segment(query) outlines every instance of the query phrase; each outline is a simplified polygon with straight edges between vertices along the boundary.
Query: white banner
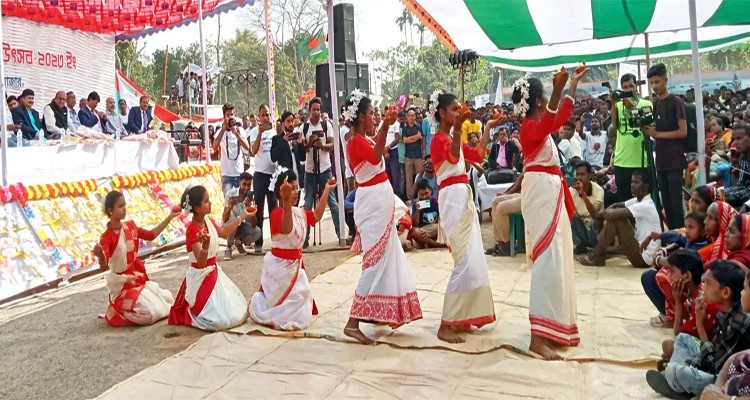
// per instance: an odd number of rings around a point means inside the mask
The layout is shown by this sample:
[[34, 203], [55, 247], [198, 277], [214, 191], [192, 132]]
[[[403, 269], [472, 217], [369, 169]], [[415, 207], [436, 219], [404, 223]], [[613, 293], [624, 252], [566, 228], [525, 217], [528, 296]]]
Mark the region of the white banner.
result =
[[[618, 70], [618, 79], [616, 83], [618, 87], [612, 89], [620, 88], [619, 86], [620, 78], [624, 75], [628, 73], [635, 75], [637, 81], [639, 79], [638, 64], [636, 63], [620, 63]], [[647, 76], [647, 70], [645, 62], [640, 62], [640, 79], [646, 82], [641, 86], [640, 96], [644, 97], [648, 97], [649, 91]]]
[[39, 23], [14, 17], [3, 16], [3, 60], [5, 68], [5, 80], [6, 94], [18, 96], [24, 89], [29, 88], [35, 92], [35, 101], [34, 108], [41, 113], [45, 105], [50, 103], [57, 91], [62, 90], [75, 92], [77, 99], [88, 97], [89, 92], [96, 91], [102, 100], [98, 108], [104, 111], [106, 97], [114, 96], [115, 52], [115, 41], [113, 36], [77, 31], [59, 26]]

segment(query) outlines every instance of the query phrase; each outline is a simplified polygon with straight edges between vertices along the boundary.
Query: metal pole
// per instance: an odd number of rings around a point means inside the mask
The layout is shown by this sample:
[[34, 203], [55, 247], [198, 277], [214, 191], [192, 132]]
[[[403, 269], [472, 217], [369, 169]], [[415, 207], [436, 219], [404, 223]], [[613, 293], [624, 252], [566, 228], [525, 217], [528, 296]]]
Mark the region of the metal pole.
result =
[[210, 138], [208, 132], [207, 98], [207, 92], [206, 88], [207, 80], [206, 59], [205, 54], [203, 28], [203, 0], [198, 0], [199, 22], [199, 27], [200, 47], [201, 53], [202, 83], [201, 81], [202, 89], [203, 117], [204, 123], [204, 136], [206, 159], [206, 163], [210, 164], [211, 159], [210, 154]]
[[329, 62], [328, 68], [330, 84], [330, 91], [332, 110], [332, 115], [331, 122], [333, 127], [334, 141], [334, 161], [336, 164], [337, 193], [339, 208], [339, 245], [344, 246], [346, 243], [344, 231], [345, 231], [344, 198], [345, 198], [343, 186], [343, 172], [344, 166], [340, 164], [342, 147], [341, 149], [340, 134], [338, 125], [339, 117], [339, 108], [335, 76], [334, 35], [333, 1], [327, 0], [327, 6], [328, 28], [328, 38]]
[[706, 161], [703, 103], [698, 37], [697, 32], [697, 23], [696, 0], [688, 0], [689, 7], [690, 27], [692, 55], [692, 61], [694, 81], [696, 116], [697, 145], [698, 153], [698, 185], [705, 185], [707, 181], [705, 165]]
[[[6, 188], [8, 184], [7, 167], [7, 143], [8, 135], [6, 123], [6, 112], [7, 106], [3, 105], [0, 109], [0, 122], [2, 122], [1, 130], [2, 134], [1, 154], [2, 160], [2, 186]], [[2, 59], [0, 59], [0, 91], [3, 95], [3, 100], [5, 100], [4, 63]], [[0, 37], [2, 37], [2, 18], [0, 18]], [[22, 142], [22, 138], [17, 141]], [[0, 7], [0, 15], [1, 13], [1, 5]]]
[[646, 64], [646, 70], [650, 69], [651, 65], [650, 50], [649, 38], [648, 33], [644, 33], [645, 48]]
[[265, 23], [267, 47], [267, 58], [268, 92], [269, 105], [271, 116], [271, 122], [275, 125], [275, 121], [278, 117], [275, 93], [275, 79], [274, 66], [275, 62], [274, 57], [274, 44], [270, 25], [271, 23], [271, 0], [267, 0], [264, 2], [265, 12]]
[[499, 105], [503, 102], [502, 89], [503, 69], [499, 67], [498, 71], [499, 77], [498, 76], [498, 81], [495, 98], [495, 104]]

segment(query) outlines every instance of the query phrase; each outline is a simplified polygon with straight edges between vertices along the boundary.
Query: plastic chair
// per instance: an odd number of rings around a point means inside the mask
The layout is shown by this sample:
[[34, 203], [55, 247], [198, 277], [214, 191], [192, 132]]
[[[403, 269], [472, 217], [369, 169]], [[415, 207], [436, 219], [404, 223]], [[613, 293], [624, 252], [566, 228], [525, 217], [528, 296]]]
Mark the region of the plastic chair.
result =
[[525, 228], [522, 213], [513, 213], [509, 215], [510, 235], [509, 241], [510, 245], [510, 256], [514, 258], [516, 251], [516, 245], [525, 253]]

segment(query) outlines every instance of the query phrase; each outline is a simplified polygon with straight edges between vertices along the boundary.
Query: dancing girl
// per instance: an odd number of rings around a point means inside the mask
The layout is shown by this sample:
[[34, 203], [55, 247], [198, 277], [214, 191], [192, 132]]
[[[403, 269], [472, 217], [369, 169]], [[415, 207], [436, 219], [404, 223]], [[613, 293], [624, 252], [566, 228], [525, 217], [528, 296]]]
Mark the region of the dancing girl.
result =
[[522, 190], [522, 212], [532, 250], [530, 257], [532, 268], [530, 295], [529, 319], [531, 324], [531, 340], [529, 350], [547, 359], [562, 359], [551, 347], [556, 346], [576, 346], [580, 341], [576, 318], [576, 306], [572, 233], [569, 219], [576, 210], [566, 182], [559, 167], [557, 149], [550, 133], [556, 131], [568, 121], [573, 107], [578, 82], [585, 76], [587, 69], [579, 66], [574, 75], [567, 94], [561, 103], [561, 93], [568, 80], [568, 72], [563, 69], [554, 75], [552, 95], [548, 103], [544, 87], [539, 79], [524, 77], [515, 82], [512, 98], [516, 113], [525, 119], [521, 126], [521, 144], [524, 151], [525, 166]]
[[345, 334], [365, 344], [372, 344], [373, 340], [364, 335], [359, 326], [360, 322], [387, 323], [393, 328], [422, 318], [422, 311], [417, 295], [414, 280], [409, 269], [405, 255], [397, 234], [394, 215], [396, 211], [394, 193], [386, 175], [383, 158], [388, 128], [396, 122], [398, 112], [392, 109], [387, 112], [374, 142], [365, 134], [374, 130], [373, 121], [374, 111], [370, 99], [356, 89], [349, 97], [343, 115], [346, 121], [351, 121], [353, 134], [347, 145], [348, 159], [352, 167], [358, 187], [354, 205], [354, 217], [357, 233], [353, 249], [357, 252], [363, 252], [362, 272], [356, 289], [349, 319], [344, 329]]
[[137, 257], [140, 239], [151, 241], [157, 237], [180, 212], [173, 212], [156, 227], [150, 231], [140, 228], [132, 221], [124, 221], [126, 214], [126, 200], [120, 191], [111, 191], [104, 197], [103, 208], [109, 219], [106, 230], [101, 235], [99, 243], [95, 245], [93, 251], [102, 270], [110, 269], [110, 273], [106, 277], [106, 286], [109, 293], [109, 305], [104, 316], [105, 321], [111, 326], [149, 325], [166, 317], [174, 301], [171, 293], [149, 279], [143, 261]]

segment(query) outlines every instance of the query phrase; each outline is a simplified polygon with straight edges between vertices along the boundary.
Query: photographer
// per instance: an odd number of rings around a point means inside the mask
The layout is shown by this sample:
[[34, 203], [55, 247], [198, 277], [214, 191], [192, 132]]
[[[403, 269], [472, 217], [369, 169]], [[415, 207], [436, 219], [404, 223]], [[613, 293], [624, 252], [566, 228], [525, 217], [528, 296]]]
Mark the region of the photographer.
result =
[[[330, 152], [333, 152], [333, 129], [330, 123], [321, 119], [321, 99], [316, 97], [309, 101], [309, 121], [301, 127], [306, 154], [304, 188], [304, 209], [312, 210], [318, 193], [322, 193], [328, 179], [332, 177]], [[330, 191], [327, 200], [337, 235], [339, 231], [339, 216], [337, 199], [334, 191]], [[308, 245], [309, 230], [304, 245], [306, 249]]]
[[651, 125], [643, 127], [643, 132], [655, 140], [656, 151], [655, 164], [662, 203], [667, 217], [667, 224], [670, 229], [678, 229], [684, 227], [684, 216], [682, 196], [682, 189], [684, 170], [687, 166], [685, 155], [685, 140], [687, 136], [687, 124], [684, 104], [679, 97], [669, 93], [667, 86], [668, 81], [666, 67], [662, 63], [651, 66], [647, 74], [650, 88], [658, 97], [655, 104], [654, 115], [655, 126]]
[[621, 91], [610, 92], [612, 123], [616, 133], [614, 156], [610, 158], [609, 168], [613, 168], [619, 201], [623, 202], [633, 198], [630, 187], [632, 173], [645, 167], [647, 163], [646, 154], [643, 150], [643, 137], [638, 126], [632, 126], [629, 122], [632, 115], [632, 110], [653, 106], [649, 100], [640, 98], [637, 91], [637, 84], [635, 74], [624, 74], [620, 80]]
[[212, 149], [219, 152], [220, 156], [222, 191], [225, 196], [228, 190], [235, 187], [239, 187], [240, 183], [239, 175], [244, 171], [244, 167], [241, 149], [249, 150], [249, 145], [243, 134], [241, 133], [240, 124], [235, 118], [235, 110], [233, 104], [227, 103], [222, 107], [224, 119], [221, 129], [212, 141]]
[[[277, 135], [273, 136], [271, 143], [270, 157], [271, 161], [285, 168], [294, 172], [299, 177], [303, 176], [298, 173], [301, 171], [301, 163], [305, 158], [302, 135], [298, 132], [295, 132], [295, 128], [294, 124], [295, 116], [292, 112], [286, 111], [281, 115], [282, 129]], [[303, 180], [299, 183], [304, 187]]]
[[[263, 229], [264, 213], [265, 207], [264, 203], [267, 203], [269, 212], [276, 207], [276, 198], [273, 192], [269, 187], [272, 177], [276, 170], [276, 165], [271, 159], [271, 150], [272, 140], [276, 133], [274, 125], [270, 120], [270, 114], [269, 107], [265, 104], [260, 106], [259, 111], [259, 124], [250, 131], [249, 136], [252, 145], [251, 152], [254, 156], [254, 163], [255, 167], [254, 178], [254, 197], [257, 208], [256, 216], [258, 220], [257, 226]], [[262, 236], [256, 241], [255, 248], [255, 253], [258, 254], [262, 252], [263, 240]]]

